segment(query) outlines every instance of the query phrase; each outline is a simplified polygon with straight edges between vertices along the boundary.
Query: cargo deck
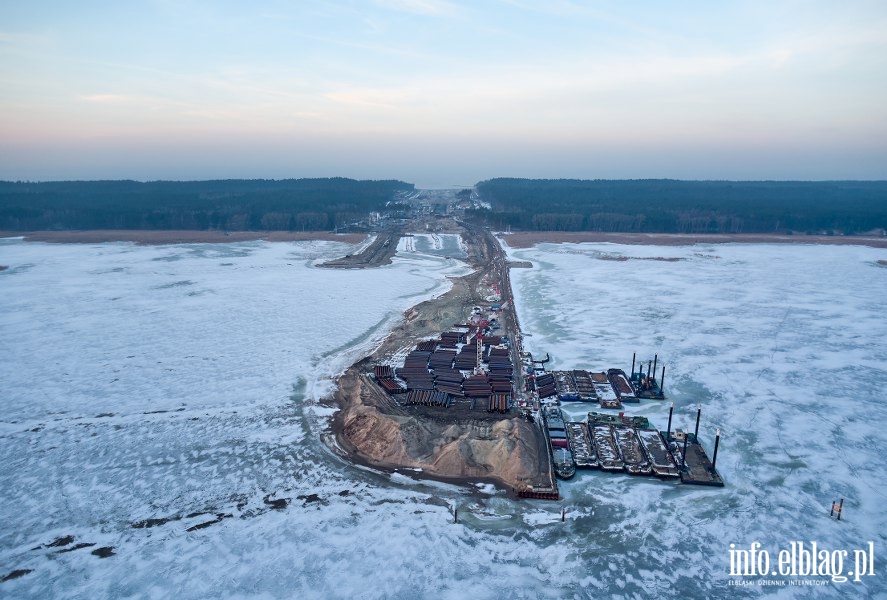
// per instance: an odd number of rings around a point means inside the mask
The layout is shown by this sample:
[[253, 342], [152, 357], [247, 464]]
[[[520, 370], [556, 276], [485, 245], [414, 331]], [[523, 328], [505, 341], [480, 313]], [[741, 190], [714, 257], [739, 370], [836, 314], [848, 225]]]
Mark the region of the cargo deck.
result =
[[661, 435], [657, 430], [650, 428], [636, 429], [638, 436], [650, 461], [650, 464], [654, 475], [661, 477], [676, 478], [680, 477], [680, 472], [664, 440]]
[[596, 452], [587, 428], [586, 424], [581, 422], [567, 422], [567, 433], [569, 442], [572, 450], [575, 463], [578, 468], [599, 468], [599, 464]]
[[[686, 433], [687, 440], [685, 444], [677, 440], [672, 435], [669, 439], [669, 447], [679, 468], [681, 482], [687, 484], [720, 487], [724, 487], [724, 481], [714, 467], [695, 434]], [[686, 457], [682, 460], [683, 449], [686, 448]]]

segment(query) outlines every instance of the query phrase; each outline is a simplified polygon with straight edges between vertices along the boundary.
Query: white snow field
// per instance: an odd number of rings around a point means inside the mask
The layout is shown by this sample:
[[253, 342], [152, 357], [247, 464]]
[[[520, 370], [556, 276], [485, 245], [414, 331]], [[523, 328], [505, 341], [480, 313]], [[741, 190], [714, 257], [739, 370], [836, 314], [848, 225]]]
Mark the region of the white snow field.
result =
[[[601, 245], [548, 245], [509, 253], [536, 266], [511, 271], [527, 350], [552, 356], [551, 368], [630, 366], [632, 350], [645, 360], [657, 351], [667, 364], [666, 393], [676, 402], [675, 425], [692, 427], [697, 402], [703, 405], [702, 437], [710, 451], [715, 426], [723, 430], [718, 466], [728, 487], [712, 490], [622, 475], [582, 472], [562, 486], [562, 502], [514, 501], [484, 485], [471, 489], [413, 479], [410, 471], [389, 475], [342, 462], [321, 441], [333, 413], [316, 402], [331, 392], [333, 376], [371, 350], [407, 308], [448, 288], [446, 276], [466, 273], [458, 237], [420, 235], [401, 248], [394, 264], [379, 269], [342, 271], [316, 268], [316, 263], [356, 249], [332, 242], [204, 244], [144, 247], [128, 244], [57, 245], [0, 239], [0, 330], [0, 492], [0, 577], [30, 571], [0, 583], [0, 597], [119, 598], [399, 598], [722, 597], [773, 593], [788, 597], [873, 597], [883, 592], [885, 469], [883, 462], [887, 347], [885, 251], [866, 248], [738, 245], [676, 248]], [[874, 542], [875, 575], [821, 587], [729, 586], [730, 544], [746, 549], [756, 540], [774, 556], [794, 540], [849, 552]], [[668, 403], [644, 401], [632, 410], [664, 429]], [[829, 520], [828, 505], [845, 496], [845, 520]]]

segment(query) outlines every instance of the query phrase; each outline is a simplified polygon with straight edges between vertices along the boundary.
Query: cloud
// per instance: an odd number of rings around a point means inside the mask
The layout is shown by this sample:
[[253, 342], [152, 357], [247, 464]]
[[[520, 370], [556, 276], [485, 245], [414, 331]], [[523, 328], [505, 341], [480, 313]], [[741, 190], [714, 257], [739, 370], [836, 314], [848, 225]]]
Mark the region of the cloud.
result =
[[458, 11], [454, 5], [442, 0], [376, 0], [376, 4], [384, 8], [391, 10], [429, 16], [447, 16], [455, 14]]
[[120, 104], [129, 102], [133, 100], [131, 96], [116, 94], [93, 94], [91, 95], [84, 95], [80, 96], [80, 100], [85, 102], [103, 104]]
[[50, 42], [52, 38], [48, 35], [44, 34], [38, 34], [27, 32], [20, 32], [0, 31], [0, 45], [22, 45], [20, 46], [43, 44]]
[[342, 104], [389, 108], [393, 108], [404, 105], [416, 97], [415, 91], [409, 88], [356, 88], [326, 93], [324, 97], [334, 102]]

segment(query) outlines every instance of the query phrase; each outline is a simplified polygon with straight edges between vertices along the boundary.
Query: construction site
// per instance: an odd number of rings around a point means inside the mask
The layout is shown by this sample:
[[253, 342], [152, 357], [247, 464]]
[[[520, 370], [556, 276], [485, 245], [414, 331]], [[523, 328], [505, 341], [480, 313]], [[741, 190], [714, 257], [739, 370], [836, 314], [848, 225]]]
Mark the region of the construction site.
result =
[[[356, 364], [340, 379], [337, 397], [342, 410], [333, 422], [339, 449], [353, 460], [384, 469], [410, 468], [426, 476], [448, 480], [490, 481], [504, 486], [520, 498], [559, 499], [557, 479], [570, 479], [578, 468], [615, 471], [705, 485], [724, 485], [713, 460], [709, 460], [696, 434], [653, 428], [644, 418], [637, 424], [618, 414], [590, 412], [587, 421], [564, 421], [557, 406], [569, 402], [592, 402], [603, 410], [619, 411], [627, 403], [664, 400], [665, 367], [656, 356], [645, 364], [633, 358], [629, 373], [617, 368], [597, 370], [546, 370], [549, 357], [538, 360], [521, 348], [521, 333], [511, 291], [509, 268], [530, 266], [509, 264], [498, 241], [488, 230], [460, 222], [447, 222], [450, 232], [461, 234], [474, 273], [453, 280], [453, 290], [406, 311], [403, 322], [373, 354]], [[327, 265], [342, 268], [389, 260], [400, 233], [388, 232], [369, 245], [362, 255], [349, 256]]]

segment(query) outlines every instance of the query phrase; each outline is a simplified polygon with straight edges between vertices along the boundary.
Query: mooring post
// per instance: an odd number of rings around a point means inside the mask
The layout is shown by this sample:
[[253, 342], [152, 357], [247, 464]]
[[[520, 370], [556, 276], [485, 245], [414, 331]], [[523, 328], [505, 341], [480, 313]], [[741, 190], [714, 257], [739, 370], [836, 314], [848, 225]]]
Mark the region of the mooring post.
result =
[[684, 470], [686, 465], [686, 453], [689, 436], [685, 433], [684, 436], [684, 442], [682, 452], [682, 459], [681, 470]]
[[844, 500], [845, 499], [841, 498], [838, 510], [837, 520], [841, 520]]
[[565, 507], [562, 508], [561, 522], [565, 522]]
[[[647, 374], [648, 372], [648, 378], [653, 377], [651, 376], [656, 375], [651, 371], [652, 361], [648, 360], [648, 369]], [[650, 381], [651, 386], [652, 385], [652, 381]]]
[[458, 512], [456, 508], [455, 507], [453, 511], [454, 519], [454, 523], [458, 523]]
[[701, 413], [701, 405], [698, 405], [697, 415], [694, 436], [696, 443], [699, 443], [698, 433], [700, 421]]
[[674, 402], [672, 402], [670, 407], [669, 414], [668, 423], [666, 433], [666, 443], [670, 442], [671, 434], [671, 430], [672, 418], [674, 406]]
[[633, 379], [635, 373], [634, 372], [636, 357], [636, 353], [637, 352], [633, 353], [632, 363], [631, 372], [630, 374]]
[[665, 366], [663, 363], [662, 369], [662, 373], [661, 378], [659, 381], [659, 395], [660, 397], [664, 397], [664, 380], [665, 370]]
[[655, 380], [655, 375], [657, 368], [658, 358], [658, 354], [655, 354], [654, 357], [653, 367], [651, 372], [654, 382]]
[[720, 436], [720, 432], [719, 427], [716, 432], [716, 438], [714, 448], [712, 463], [712, 472], [714, 473], [716, 469], [716, 463], [719, 444]]

